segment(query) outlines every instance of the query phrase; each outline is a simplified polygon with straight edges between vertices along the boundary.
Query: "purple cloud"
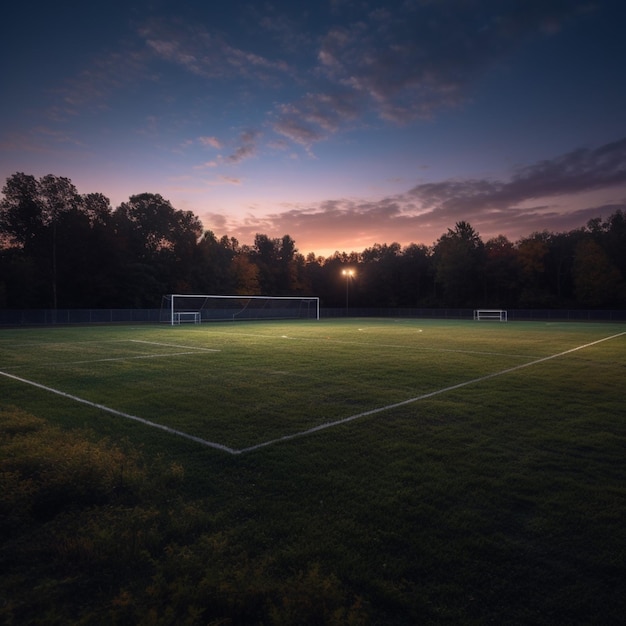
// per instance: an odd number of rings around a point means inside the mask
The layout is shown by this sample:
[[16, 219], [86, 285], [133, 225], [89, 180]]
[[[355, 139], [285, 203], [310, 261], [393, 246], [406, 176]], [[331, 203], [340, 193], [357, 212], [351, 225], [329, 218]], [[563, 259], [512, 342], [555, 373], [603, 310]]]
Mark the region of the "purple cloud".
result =
[[239, 140], [240, 144], [230, 156], [226, 157], [225, 161], [231, 164], [235, 164], [252, 157], [256, 155], [257, 151], [257, 140], [260, 135], [259, 131], [248, 130], [241, 133]]
[[534, 199], [592, 191], [626, 183], [626, 138], [594, 149], [581, 148], [558, 157], [518, 169], [508, 181], [468, 180], [421, 184], [410, 190], [407, 194], [416, 199], [423, 208], [446, 213], [452, 216], [478, 210], [505, 209]]
[[[370, 201], [335, 199], [312, 205], [292, 205], [284, 211], [262, 216], [249, 216], [243, 221], [230, 221], [228, 231], [242, 241], [251, 241], [256, 233], [261, 232], [274, 236], [290, 232], [302, 250], [319, 252], [319, 241], [331, 240], [339, 251], [357, 251], [374, 244], [398, 241], [405, 245], [412, 242], [430, 245], [459, 220], [469, 221], [485, 240], [501, 234], [515, 240], [538, 230], [561, 232], [584, 226], [590, 219], [626, 209], [626, 138], [594, 149], [583, 148], [516, 170], [508, 180], [451, 180], [417, 185], [405, 193]], [[619, 199], [609, 204], [593, 201], [596, 192], [612, 195]], [[568, 198], [566, 206], [562, 206], [563, 198]]]

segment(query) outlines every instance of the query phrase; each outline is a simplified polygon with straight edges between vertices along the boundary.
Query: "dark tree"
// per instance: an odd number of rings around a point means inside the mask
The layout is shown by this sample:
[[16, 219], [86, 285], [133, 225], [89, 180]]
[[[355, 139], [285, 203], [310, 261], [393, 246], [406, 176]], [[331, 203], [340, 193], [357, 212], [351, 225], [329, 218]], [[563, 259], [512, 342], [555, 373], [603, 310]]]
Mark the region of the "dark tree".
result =
[[17, 247], [25, 249], [28, 254], [32, 253], [38, 246], [38, 241], [41, 237], [44, 229], [44, 217], [39, 195], [39, 184], [34, 176], [21, 173], [17, 173], [8, 178], [2, 190], [3, 198], [0, 204], [0, 231], [2, 235], [3, 247]]
[[485, 243], [485, 266], [484, 277], [485, 305], [498, 308], [510, 307], [515, 305], [520, 278], [520, 270], [518, 254], [514, 244], [501, 234]]
[[199, 220], [192, 212], [175, 210], [170, 203], [158, 194], [145, 193], [133, 196], [126, 203], [122, 203], [114, 213], [116, 233], [119, 240], [126, 288], [125, 299], [134, 306], [157, 306], [163, 293], [181, 292], [189, 288], [188, 278], [192, 272], [197, 243], [202, 233], [202, 226]]
[[405, 247], [400, 257], [398, 270], [400, 283], [400, 292], [398, 296], [398, 301], [401, 306], [427, 306], [432, 302], [433, 272], [431, 250], [425, 245], [411, 244]]
[[385, 244], [376, 244], [371, 248], [365, 249], [361, 255], [362, 267], [359, 280], [361, 289], [368, 294], [368, 305], [373, 306], [396, 306], [400, 304], [399, 300], [402, 289], [401, 260], [401, 245], [395, 242], [389, 245]]
[[470, 224], [464, 221], [459, 221], [456, 225], [454, 230], [448, 229], [447, 233], [438, 239], [434, 247], [434, 258], [437, 283], [441, 285], [443, 290], [444, 302], [449, 306], [469, 306], [480, 305], [484, 297], [481, 277], [484, 263], [484, 245], [479, 235]]
[[574, 270], [574, 283], [577, 300], [580, 305], [588, 308], [611, 307], [621, 307], [626, 305], [626, 283], [619, 270], [611, 261], [605, 250], [591, 237], [578, 243], [575, 253]]
[[308, 293], [304, 295], [315, 295], [320, 297], [322, 305], [326, 304], [327, 294], [326, 274], [323, 267], [324, 260], [322, 256], [318, 256], [312, 252], [306, 256], [302, 270], [304, 277], [303, 282]]
[[544, 306], [554, 304], [550, 292], [547, 278], [546, 263], [549, 252], [549, 232], [533, 233], [517, 242], [518, 259], [520, 267], [521, 291], [518, 302], [523, 307]]
[[304, 259], [299, 255], [294, 241], [289, 235], [285, 235], [281, 238], [271, 238], [264, 234], [256, 234], [253, 247], [250, 251], [250, 260], [258, 267], [258, 276], [260, 288], [263, 295], [284, 296], [304, 292], [304, 277], [303, 273]]
[[73, 271], [77, 271], [80, 265], [72, 261], [74, 246], [88, 235], [90, 223], [84, 211], [83, 199], [68, 178], [47, 175], [37, 181], [34, 177], [18, 173], [8, 179], [3, 191], [4, 197], [1, 206], [0, 228], [9, 244], [22, 249], [24, 255], [31, 259], [37, 269], [37, 282], [49, 285], [49, 289], [42, 288], [42, 294], [47, 292], [49, 296], [48, 304], [54, 309], [58, 308], [60, 284], [67, 294], [72, 287], [68, 284]]
[[279, 295], [278, 278], [278, 267], [280, 240], [271, 238], [264, 234], [256, 234], [250, 254], [250, 260], [258, 267], [258, 277], [260, 289], [262, 295]]
[[619, 208], [604, 221], [600, 217], [588, 222], [587, 227], [594, 239], [605, 251], [610, 261], [620, 272], [622, 277], [626, 280], [626, 208]]
[[218, 240], [214, 233], [209, 230], [204, 233], [197, 245], [195, 261], [193, 265], [191, 285], [189, 291], [206, 294], [227, 295], [235, 292], [237, 283], [233, 265], [233, 260], [238, 253], [239, 247], [237, 240], [225, 236]]

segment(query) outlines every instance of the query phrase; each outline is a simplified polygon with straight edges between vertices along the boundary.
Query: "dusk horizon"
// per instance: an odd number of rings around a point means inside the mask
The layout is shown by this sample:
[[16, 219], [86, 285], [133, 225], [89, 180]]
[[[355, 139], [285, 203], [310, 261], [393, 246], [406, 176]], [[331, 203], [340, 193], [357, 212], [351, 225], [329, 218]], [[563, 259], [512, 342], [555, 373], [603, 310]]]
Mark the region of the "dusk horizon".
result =
[[378, 243], [431, 245], [458, 221], [468, 221], [484, 240], [503, 234], [512, 241], [540, 231], [565, 232], [626, 208], [626, 89], [621, 78], [626, 46], [621, 30], [626, 9], [616, 1], [580, 2], [365, 2], [333, 1], [303, 9], [283, 1], [262, 7], [237, 1], [223, 7], [195, 2], [179, 7], [139, 0], [106, 7], [12, 7], [2, 38], [6, 91], [0, 106], [0, 180], [19, 172], [39, 177], [49, 174], [70, 178], [81, 194], [102, 192], [114, 208], [139, 193], [159, 194], [177, 209], [195, 213], [205, 229], [250, 246], [258, 232], [273, 237], [292, 236], [300, 253], [329, 256], [336, 252], [359, 252]]

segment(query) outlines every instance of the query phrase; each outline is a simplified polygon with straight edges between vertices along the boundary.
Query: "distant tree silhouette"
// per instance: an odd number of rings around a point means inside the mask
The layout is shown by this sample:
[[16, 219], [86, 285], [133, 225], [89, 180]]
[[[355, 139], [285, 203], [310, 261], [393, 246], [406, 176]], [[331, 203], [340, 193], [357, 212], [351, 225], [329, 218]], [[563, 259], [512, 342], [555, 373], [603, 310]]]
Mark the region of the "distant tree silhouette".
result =
[[590, 238], [579, 242], [576, 248], [574, 264], [574, 281], [577, 300], [580, 305], [591, 308], [602, 307], [623, 306], [626, 302], [626, 283], [619, 270], [610, 260], [607, 254], [594, 239]]
[[468, 222], [461, 221], [456, 223], [455, 227], [439, 238], [434, 247], [434, 256], [436, 279], [443, 289], [444, 301], [452, 306], [467, 306], [480, 305], [482, 298], [481, 290], [482, 284], [481, 279], [484, 261], [484, 245], [479, 235]]
[[534, 233], [518, 242], [517, 247], [521, 273], [521, 291], [518, 302], [522, 307], [549, 306], [553, 304], [554, 300], [551, 296], [546, 275], [546, 262], [549, 252], [549, 232]]
[[113, 210], [107, 197], [99, 193], [80, 195], [69, 179], [48, 174], [40, 179], [18, 172], [7, 179], [0, 201], [0, 308], [159, 307], [162, 293], [192, 293], [282, 295], [317, 295], [325, 307], [344, 307], [346, 283], [342, 270], [350, 267], [356, 273], [350, 284], [350, 302], [352, 307], [461, 307], [488, 306], [514, 308], [543, 307], [626, 307], [626, 214], [620, 205], [609, 217], [590, 220], [586, 226], [565, 233], [535, 232], [513, 243], [502, 235], [484, 242], [468, 221], [459, 221], [431, 246], [421, 244], [377, 243], [361, 252], [337, 251], [326, 259], [310, 252], [305, 259], [288, 233], [277, 239], [258, 232], [251, 247], [225, 235], [218, 239], [212, 230], [205, 230], [193, 212], [177, 210], [159, 194], [146, 193], [134, 195]]
[[[23, 255], [31, 261], [21, 267], [30, 266], [37, 273], [30, 278], [41, 288], [41, 294], [48, 294], [50, 306], [55, 310], [59, 303], [59, 291], [61, 288], [66, 296], [75, 290], [78, 278], [93, 250], [91, 236], [93, 226], [97, 221], [96, 213], [101, 219], [105, 218], [106, 204], [100, 200], [97, 210], [95, 197], [82, 198], [68, 178], [47, 175], [38, 180], [19, 172], [8, 179], [3, 191], [4, 197], [0, 206], [0, 228], [9, 244], [21, 250]], [[84, 246], [82, 254], [78, 254], [78, 246]], [[63, 304], [73, 304], [66, 299]]]
[[484, 288], [485, 299], [483, 305], [498, 308], [506, 308], [515, 304], [520, 280], [520, 269], [518, 253], [513, 243], [502, 234], [487, 241], [485, 245]]
[[170, 203], [158, 194], [146, 193], [130, 197], [128, 202], [122, 203], [114, 213], [116, 233], [119, 239], [122, 263], [127, 276], [126, 297], [136, 306], [157, 306], [160, 302], [161, 294], [182, 291], [188, 284], [188, 279], [193, 271], [193, 264], [198, 242], [202, 234], [202, 226], [199, 220], [192, 212], [175, 210]]

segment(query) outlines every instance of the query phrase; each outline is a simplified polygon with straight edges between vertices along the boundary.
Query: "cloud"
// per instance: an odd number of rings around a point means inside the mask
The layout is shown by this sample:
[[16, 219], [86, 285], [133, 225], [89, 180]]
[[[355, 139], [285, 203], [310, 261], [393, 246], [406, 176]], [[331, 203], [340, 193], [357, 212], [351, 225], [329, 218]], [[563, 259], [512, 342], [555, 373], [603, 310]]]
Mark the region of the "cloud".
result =
[[480, 0], [451, 0], [447, 2], [426, 2], [415, 0], [398, 0], [358, 5], [351, 2], [334, 2], [330, 14], [331, 21], [326, 24], [314, 51], [315, 65], [299, 77], [309, 90], [301, 97], [285, 101], [276, 107], [271, 126], [276, 133], [308, 148], [336, 133], [363, 123], [373, 114], [381, 121], [401, 124], [434, 117], [443, 110], [461, 107], [471, 100], [475, 81], [532, 38], [557, 34], [568, 20], [580, 14], [581, 3], [554, 0], [541, 3], [487, 2]]
[[269, 148], [279, 151], [285, 151], [289, 149], [289, 144], [286, 140], [280, 139], [275, 140], [271, 141], [267, 144]]
[[303, 48], [308, 48], [311, 44], [311, 34], [306, 26], [304, 15], [300, 14], [299, 19], [294, 19], [284, 14], [279, 13], [273, 5], [267, 4], [263, 6], [262, 11], [258, 11], [256, 6], [250, 5], [250, 9], [258, 29], [259, 27], [271, 37], [272, 41], [288, 54], [297, 54], [301, 52]]
[[281, 59], [270, 59], [253, 51], [232, 45], [223, 37], [200, 24], [192, 24], [180, 20], [174, 21], [156, 18], [147, 21], [138, 31], [147, 46], [157, 58], [174, 64], [193, 74], [212, 79], [232, 78], [233, 74], [257, 81], [270, 81], [290, 71], [289, 63]]
[[[607, 216], [619, 209], [626, 210], [626, 138], [597, 148], [583, 148], [518, 169], [508, 179], [496, 180], [479, 179], [451, 180], [420, 184], [399, 195], [361, 201], [345, 198], [333, 199], [311, 205], [293, 204], [266, 215], [248, 215], [245, 219], [228, 221], [228, 233], [243, 242], [252, 241], [258, 232], [276, 237], [288, 232], [297, 243], [299, 250], [321, 252], [319, 241], [332, 241], [335, 249], [342, 251], [359, 251], [376, 243], [420, 243], [431, 245], [459, 220], [469, 221], [485, 240], [503, 233], [514, 241], [538, 231], [562, 232], [584, 226], [591, 218]], [[612, 197], [614, 201], [604, 202], [602, 197]]]
[[[248, 5], [240, 19], [249, 26], [254, 21], [255, 31], [233, 31], [229, 38], [219, 30], [219, 24], [161, 17], [147, 18], [137, 30], [142, 47], [125, 48], [93, 60], [88, 68], [60, 90], [61, 100], [49, 114], [63, 120], [89, 105], [102, 108], [113, 103], [113, 92], [143, 82], [159, 85], [170, 66], [192, 76], [231, 89], [236, 79], [244, 79], [247, 85], [228, 97], [238, 100], [249, 97], [253, 88], [273, 89], [273, 107], [258, 112], [275, 134], [307, 149], [335, 134], [370, 122], [373, 115], [383, 122], [406, 124], [416, 119], [434, 117], [444, 109], [462, 106], [472, 98], [475, 81], [532, 37], [556, 36], [586, 3], [560, 0], [528, 3], [475, 0], [449, 0], [445, 2], [425, 2], [421, 0], [389, 0], [363, 3], [336, 1], [329, 9], [291, 14], [270, 5]], [[254, 154], [249, 146], [242, 146], [225, 160], [235, 163]], [[214, 144], [204, 144], [219, 149], [222, 143], [213, 138]]]
[[17, 132], [10, 132], [0, 137], [0, 151], [5, 152], [14, 156], [23, 153], [46, 155], [74, 154], [79, 153], [84, 155], [88, 152], [92, 152], [85, 143], [72, 132], [67, 130], [61, 130], [41, 125]]
[[253, 130], [247, 130], [240, 134], [239, 141], [240, 145], [236, 148], [234, 152], [225, 159], [226, 162], [232, 164], [237, 164], [256, 155], [257, 151], [257, 140], [261, 134], [257, 131]]
[[532, 190], [539, 195], [551, 195], [561, 193], [565, 190], [573, 192], [606, 187], [626, 182], [626, 137], [594, 149], [580, 148], [553, 160], [548, 160], [519, 170], [514, 177], [509, 186], [513, 194], [518, 190], [528, 192]]
[[55, 104], [48, 109], [48, 116], [51, 120], [64, 121], [90, 108], [97, 111], [102, 111], [114, 93], [127, 86], [151, 78], [147, 70], [147, 57], [143, 51], [126, 49], [105, 54], [90, 60], [89, 65], [76, 76], [69, 79], [56, 90], [57, 100]]
[[246, 159], [250, 158], [256, 154], [256, 146], [253, 144], [245, 144], [240, 146], [230, 155], [225, 159], [228, 163], [235, 164], [240, 162]]
[[418, 185], [408, 192], [425, 209], [439, 211], [451, 216], [459, 215], [478, 210], [486, 211], [496, 209], [502, 210], [534, 199], [592, 191], [626, 183], [626, 138], [594, 149], [581, 148], [552, 159], [518, 169], [508, 181], [472, 180], [438, 182]]
[[318, 50], [319, 70], [331, 83], [348, 87], [363, 97], [381, 118], [402, 123], [421, 117], [430, 117], [442, 109], [462, 105], [471, 97], [472, 85], [475, 79], [531, 37], [541, 32], [555, 32], [566, 19], [578, 12], [578, 3], [548, 2], [534, 4], [510, 2], [486, 3], [480, 0], [459, 0], [443, 3], [410, 1], [384, 3], [372, 8], [367, 14], [359, 14], [349, 19], [351, 7], [336, 6], [337, 13], [345, 18], [329, 28], [322, 39]]
[[332, 93], [311, 93], [307, 94], [297, 101], [279, 106], [277, 119], [272, 126], [274, 131], [297, 143], [308, 147], [336, 132], [347, 123], [355, 120], [359, 117], [361, 110], [356, 94], [345, 89]]
[[220, 175], [219, 178], [220, 181], [226, 184], [233, 185], [237, 185], [237, 186], [241, 185], [241, 179], [236, 177]]
[[283, 116], [273, 124], [274, 131], [294, 142], [303, 146], [308, 146], [324, 138], [324, 134], [307, 123], [299, 117], [296, 109], [289, 110], [286, 106], [283, 110]]
[[158, 63], [166, 62], [191, 75], [207, 80], [219, 80], [230, 81], [234, 78], [243, 78], [257, 84], [262, 83], [276, 87], [287, 77], [293, 77], [293, 70], [284, 59], [271, 59], [253, 50], [231, 44], [221, 35], [198, 23], [156, 17], [146, 20], [137, 30], [140, 45], [124, 42], [119, 49], [88, 59], [86, 67], [74, 77], [69, 79], [56, 90], [57, 100], [48, 110], [48, 119], [63, 121], [81, 114], [89, 107], [102, 111], [112, 104], [114, 94], [126, 88], [144, 83], [159, 84], [163, 77], [163, 67]]
[[[214, 168], [225, 164], [234, 165], [238, 164], [247, 159], [254, 157], [257, 153], [257, 142], [261, 134], [258, 130], [247, 130], [239, 134], [237, 142], [237, 146], [231, 154], [225, 157], [220, 154], [214, 159], [195, 166], [194, 169]], [[197, 140], [203, 145], [208, 146], [218, 149], [223, 147], [223, 143], [214, 137], [201, 137]]]
[[210, 147], [217, 149], [222, 149], [222, 143], [215, 137], [199, 137], [198, 140], [202, 145]]
[[210, 230], [224, 230], [228, 229], [228, 220], [224, 215], [216, 213], [206, 212], [202, 217], [204, 223], [206, 228]]

